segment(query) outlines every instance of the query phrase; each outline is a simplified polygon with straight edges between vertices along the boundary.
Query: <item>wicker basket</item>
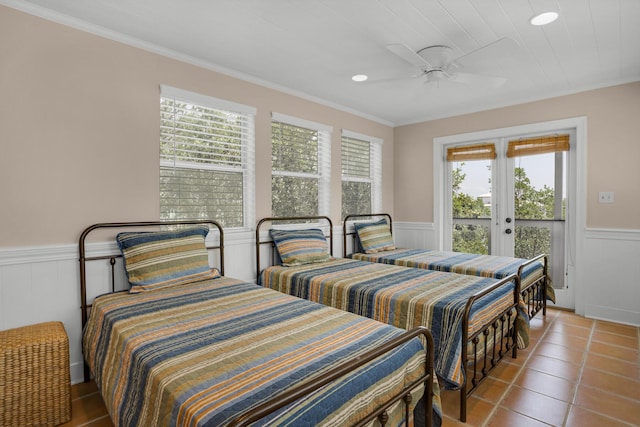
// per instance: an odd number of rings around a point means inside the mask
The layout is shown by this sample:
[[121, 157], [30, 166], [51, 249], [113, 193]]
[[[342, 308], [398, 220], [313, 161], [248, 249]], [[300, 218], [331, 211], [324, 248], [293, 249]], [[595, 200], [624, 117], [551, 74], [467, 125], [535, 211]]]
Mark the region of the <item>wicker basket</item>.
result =
[[0, 331], [0, 426], [53, 426], [69, 421], [71, 416], [69, 345], [67, 336], [62, 322], [47, 322], [8, 330]]

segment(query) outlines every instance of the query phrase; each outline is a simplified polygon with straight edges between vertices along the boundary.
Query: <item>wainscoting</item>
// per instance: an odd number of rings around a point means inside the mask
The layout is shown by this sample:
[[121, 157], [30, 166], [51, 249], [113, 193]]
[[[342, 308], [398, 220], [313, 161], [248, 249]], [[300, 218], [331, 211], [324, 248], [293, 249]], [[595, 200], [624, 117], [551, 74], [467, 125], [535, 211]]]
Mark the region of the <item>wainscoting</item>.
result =
[[578, 289], [582, 289], [582, 295], [576, 294], [584, 299], [584, 315], [591, 318], [607, 320], [636, 326], [640, 326], [640, 230], [615, 230], [587, 229], [584, 235], [583, 256], [584, 262], [581, 267], [582, 279]]
[[[54, 320], [62, 321], [69, 336], [72, 381], [76, 383], [82, 381], [81, 325], [78, 255], [77, 244], [40, 247], [0, 248], [0, 330], [36, 323]], [[576, 258], [575, 277], [571, 283], [575, 283], [576, 313], [587, 317], [640, 326], [640, 231], [636, 230], [591, 230], [585, 231], [579, 242], [581, 248]], [[225, 233], [225, 275], [252, 282], [256, 280], [255, 264], [254, 231]], [[432, 248], [437, 247], [433, 223], [394, 222], [394, 237], [397, 245], [403, 247]], [[108, 266], [104, 264], [88, 268], [88, 279], [92, 282], [93, 296], [109, 290], [107, 271]], [[116, 245], [111, 243], [93, 243], [88, 246], [88, 255], [117, 253]], [[334, 256], [342, 256], [342, 228], [334, 226]], [[124, 273], [120, 272], [117, 278], [118, 283], [124, 282]]]

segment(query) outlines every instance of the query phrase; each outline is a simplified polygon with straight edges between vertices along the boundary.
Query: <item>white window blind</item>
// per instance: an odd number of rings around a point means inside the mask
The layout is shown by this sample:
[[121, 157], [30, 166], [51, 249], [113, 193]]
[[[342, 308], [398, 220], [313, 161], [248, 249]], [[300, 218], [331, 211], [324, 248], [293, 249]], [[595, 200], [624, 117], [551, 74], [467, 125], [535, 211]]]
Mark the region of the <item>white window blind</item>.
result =
[[254, 125], [255, 109], [226, 101], [161, 85], [160, 108], [160, 219], [215, 219], [225, 227], [252, 227], [254, 220], [254, 202], [255, 134]]
[[353, 132], [343, 130], [342, 134], [341, 149], [342, 181], [342, 217], [351, 214], [374, 213], [380, 211], [381, 203], [382, 159], [381, 152], [382, 140]]
[[272, 215], [277, 216], [329, 215], [330, 153], [330, 142], [331, 127], [300, 119], [280, 114], [274, 113], [272, 117]]

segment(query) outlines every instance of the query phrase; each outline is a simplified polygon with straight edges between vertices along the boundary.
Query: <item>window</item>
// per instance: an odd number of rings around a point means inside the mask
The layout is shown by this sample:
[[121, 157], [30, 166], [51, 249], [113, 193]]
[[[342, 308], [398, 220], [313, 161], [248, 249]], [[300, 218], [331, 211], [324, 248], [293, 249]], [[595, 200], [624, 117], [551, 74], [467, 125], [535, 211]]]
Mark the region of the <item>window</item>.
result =
[[255, 109], [238, 104], [161, 85], [160, 110], [160, 218], [169, 220], [178, 219], [215, 219], [225, 227], [252, 227], [254, 220], [254, 147], [255, 143], [254, 128]]
[[282, 217], [308, 215], [329, 215], [330, 156], [330, 139], [331, 127], [275, 113], [272, 117], [272, 215]]
[[350, 214], [375, 213], [381, 210], [381, 152], [382, 140], [343, 130], [341, 148], [342, 194], [342, 218]]

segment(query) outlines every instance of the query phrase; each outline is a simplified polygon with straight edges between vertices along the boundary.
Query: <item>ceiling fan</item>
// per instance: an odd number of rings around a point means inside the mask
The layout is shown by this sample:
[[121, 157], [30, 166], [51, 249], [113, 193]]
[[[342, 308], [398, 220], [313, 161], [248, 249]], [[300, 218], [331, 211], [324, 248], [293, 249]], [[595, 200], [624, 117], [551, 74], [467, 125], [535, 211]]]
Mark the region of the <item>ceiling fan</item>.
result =
[[410, 64], [417, 67], [419, 72], [409, 77], [411, 78], [426, 77], [425, 81], [428, 83], [432, 82], [449, 81], [465, 84], [498, 87], [506, 82], [506, 78], [498, 76], [481, 74], [473, 71], [482, 71], [496, 67], [499, 60], [509, 56], [518, 45], [514, 40], [505, 37], [487, 45], [483, 46], [457, 58], [452, 58], [452, 48], [445, 45], [435, 45], [426, 47], [415, 52], [405, 44], [400, 43], [386, 45], [387, 49]]

